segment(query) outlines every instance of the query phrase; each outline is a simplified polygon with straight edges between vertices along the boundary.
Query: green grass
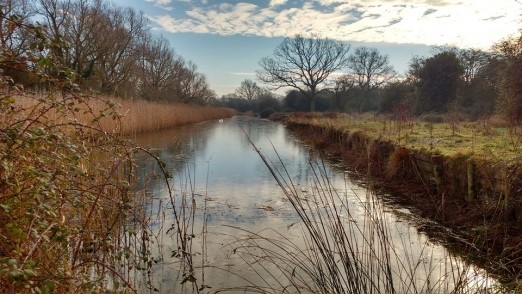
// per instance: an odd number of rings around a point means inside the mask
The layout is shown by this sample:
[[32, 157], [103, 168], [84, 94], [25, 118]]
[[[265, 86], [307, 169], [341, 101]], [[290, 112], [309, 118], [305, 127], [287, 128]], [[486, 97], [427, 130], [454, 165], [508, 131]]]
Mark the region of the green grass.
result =
[[491, 162], [510, 161], [520, 161], [520, 153], [522, 149], [522, 130], [503, 126], [491, 121], [463, 122], [454, 124], [446, 123], [428, 123], [414, 120], [405, 122], [367, 115], [338, 115], [333, 117], [321, 116], [306, 116], [298, 115], [288, 117], [288, 122], [302, 123], [329, 128], [338, 131], [349, 133], [361, 132], [372, 139], [388, 141], [413, 150], [427, 150], [431, 152], [450, 157], [458, 155], [464, 155]]

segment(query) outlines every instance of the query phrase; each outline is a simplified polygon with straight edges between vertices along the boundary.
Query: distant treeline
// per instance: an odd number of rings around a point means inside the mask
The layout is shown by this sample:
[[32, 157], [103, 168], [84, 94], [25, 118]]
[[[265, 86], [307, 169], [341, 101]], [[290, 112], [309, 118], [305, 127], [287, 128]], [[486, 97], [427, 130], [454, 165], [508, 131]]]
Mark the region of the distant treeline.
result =
[[[224, 95], [220, 101], [225, 105], [243, 111], [310, 111], [312, 103], [315, 107], [315, 111], [368, 112], [388, 113], [398, 118], [429, 115], [433, 118], [444, 119], [437, 114], [451, 114], [463, 119], [476, 119], [497, 113], [501, 114], [511, 123], [519, 124], [522, 120], [522, 34], [517, 37], [512, 37], [493, 45], [492, 50], [464, 49], [449, 46], [433, 48], [431, 56], [425, 57], [414, 56], [409, 63], [409, 69], [405, 75], [399, 76], [388, 62], [388, 56], [380, 54], [377, 49], [362, 47], [350, 50], [350, 54], [344, 65], [343, 74], [322, 84], [320, 91], [313, 95], [304, 87], [288, 91], [285, 96], [278, 100], [275, 95], [261, 88], [252, 80], [245, 80], [235, 93]], [[313, 43], [321, 39], [306, 39]]]
[[215, 93], [210, 89], [205, 76], [198, 72], [195, 64], [177, 55], [165, 39], [156, 37], [151, 34], [149, 22], [143, 14], [131, 8], [119, 7], [105, 0], [9, 0], [1, 2], [0, 11], [0, 44], [3, 57], [0, 66], [4, 74], [12, 79], [12, 83], [22, 85], [27, 88], [48, 88], [50, 80], [62, 81], [66, 79], [82, 90], [111, 95], [141, 99], [203, 104], [215, 98]]

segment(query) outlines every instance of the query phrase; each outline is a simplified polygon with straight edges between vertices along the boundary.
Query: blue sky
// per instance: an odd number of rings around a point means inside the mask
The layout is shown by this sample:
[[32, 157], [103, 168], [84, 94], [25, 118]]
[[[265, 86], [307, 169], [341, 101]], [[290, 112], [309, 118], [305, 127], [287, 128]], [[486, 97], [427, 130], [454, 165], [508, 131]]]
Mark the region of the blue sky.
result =
[[496, 42], [519, 31], [522, 27], [522, 3], [516, 0], [316, 0], [309, 1], [297, 0], [234, 1], [197, 0], [112, 0], [121, 6], [131, 6], [143, 12], [150, 20], [154, 33], [164, 35], [178, 54], [198, 65], [198, 70], [207, 76], [210, 86], [220, 96], [234, 91], [244, 79], [256, 79], [255, 71], [259, 69], [258, 62], [262, 57], [271, 55], [275, 47], [287, 36], [313, 33], [352, 44], [352, 48], [363, 45], [376, 48], [389, 56], [392, 64], [399, 73], [404, 73], [412, 56], [417, 55], [424, 56], [429, 55], [433, 45], [453, 45], [464, 48], [488, 49]]

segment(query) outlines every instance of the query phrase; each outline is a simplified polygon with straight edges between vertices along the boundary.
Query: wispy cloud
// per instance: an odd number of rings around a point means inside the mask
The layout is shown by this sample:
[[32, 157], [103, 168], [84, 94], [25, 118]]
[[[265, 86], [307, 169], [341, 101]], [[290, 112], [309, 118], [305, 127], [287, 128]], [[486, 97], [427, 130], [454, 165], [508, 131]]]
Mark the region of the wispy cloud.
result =
[[[144, 0], [147, 2], [155, 4], [153, 5], [160, 8], [164, 10], [171, 11], [174, 9], [171, 5], [170, 7], [169, 4], [171, 4], [172, 0]], [[182, 2], [191, 1], [189, 0], [176, 0]]]
[[256, 76], [256, 73], [254, 72], [230, 72], [230, 74], [237, 76]]
[[[184, 18], [165, 14], [151, 17], [152, 21], [162, 29], [171, 32], [189, 32], [228, 35], [291, 36], [299, 33], [303, 34], [314, 33], [342, 40], [353, 41], [424, 44], [433, 45], [453, 44], [458, 46], [487, 48], [500, 39], [518, 31], [522, 14], [522, 6], [514, 1], [498, 1], [493, 5], [487, 1], [463, 0], [327, 0], [300, 1], [271, 0], [258, 5], [250, 3], [227, 3], [194, 6], [185, 12]], [[147, 0], [165, 6], [173, 0]]]
[[154, 4], [162, 6], [170, 4], [173, 1], [171, 0], [144, 0], [147, 2], [154, 3]]

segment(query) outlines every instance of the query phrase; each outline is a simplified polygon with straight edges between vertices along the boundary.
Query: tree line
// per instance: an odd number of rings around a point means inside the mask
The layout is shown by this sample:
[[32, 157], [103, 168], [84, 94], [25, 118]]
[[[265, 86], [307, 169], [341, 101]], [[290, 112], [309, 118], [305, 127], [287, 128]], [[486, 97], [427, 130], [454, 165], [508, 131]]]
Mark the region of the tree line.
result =
[[[316, 111], [373, 112], [387, 113], [399, 117], [451, 113], [463, 118], [476, 119], [496, 113], [502, 114], [510, 123], [518, 124], [522, 122], [522, 33], [518, 36], [511, 37], [494, 44], [491, 50], [465, 49], [449, 46], [434, 47], [431, 56], [423, 57], [415, 56], [411, 58], [407, 73], [400, 77], [389, 62], [389, 57], [380, 53], [377, 49], [365, 47], [355, 48], [352, 52], [349, 44], [313, 35], [306, 37], [301, 35], [285, 38], [274, 51], [273, 56], [261, 59], [259, 63], [261, 68], [257, 73], [257, 78], [275, 90], [284, 87], [291, 88], [279, 103], [272, 101], [271, 108], [287, 111]], [[235, 93], [224, 96], [222, 101], [233, 107], [239, 104], [238, 98], [245, 98], [243, 102], [254, 101], [253, 97], [267, 96], [268, 90], [258, 91], [244, 91], [254, 86], [260, 89], [252, 80], [245, 80]]]
[[[41, 74], [58, 80], [69, 79], [82, 90], [128, 98], [203, 104], [215, 99], [215, 93], [210, 89], [205, 76], [198, 72], [195, 64], [177, 55], [166, 39], [152, 36], [148, 19], [141, 13], [129, 7], [121, 7], [104, 0], [5, 0], [0, 3], [0, 44], [3, 57], [0, 67], [4, 74], [10, 77], [13, 83], [32, 88], [46, 88], [49, 80], [41, 78]], [[44, 68], [43, 72], [34, 72], [38, 69]]]

